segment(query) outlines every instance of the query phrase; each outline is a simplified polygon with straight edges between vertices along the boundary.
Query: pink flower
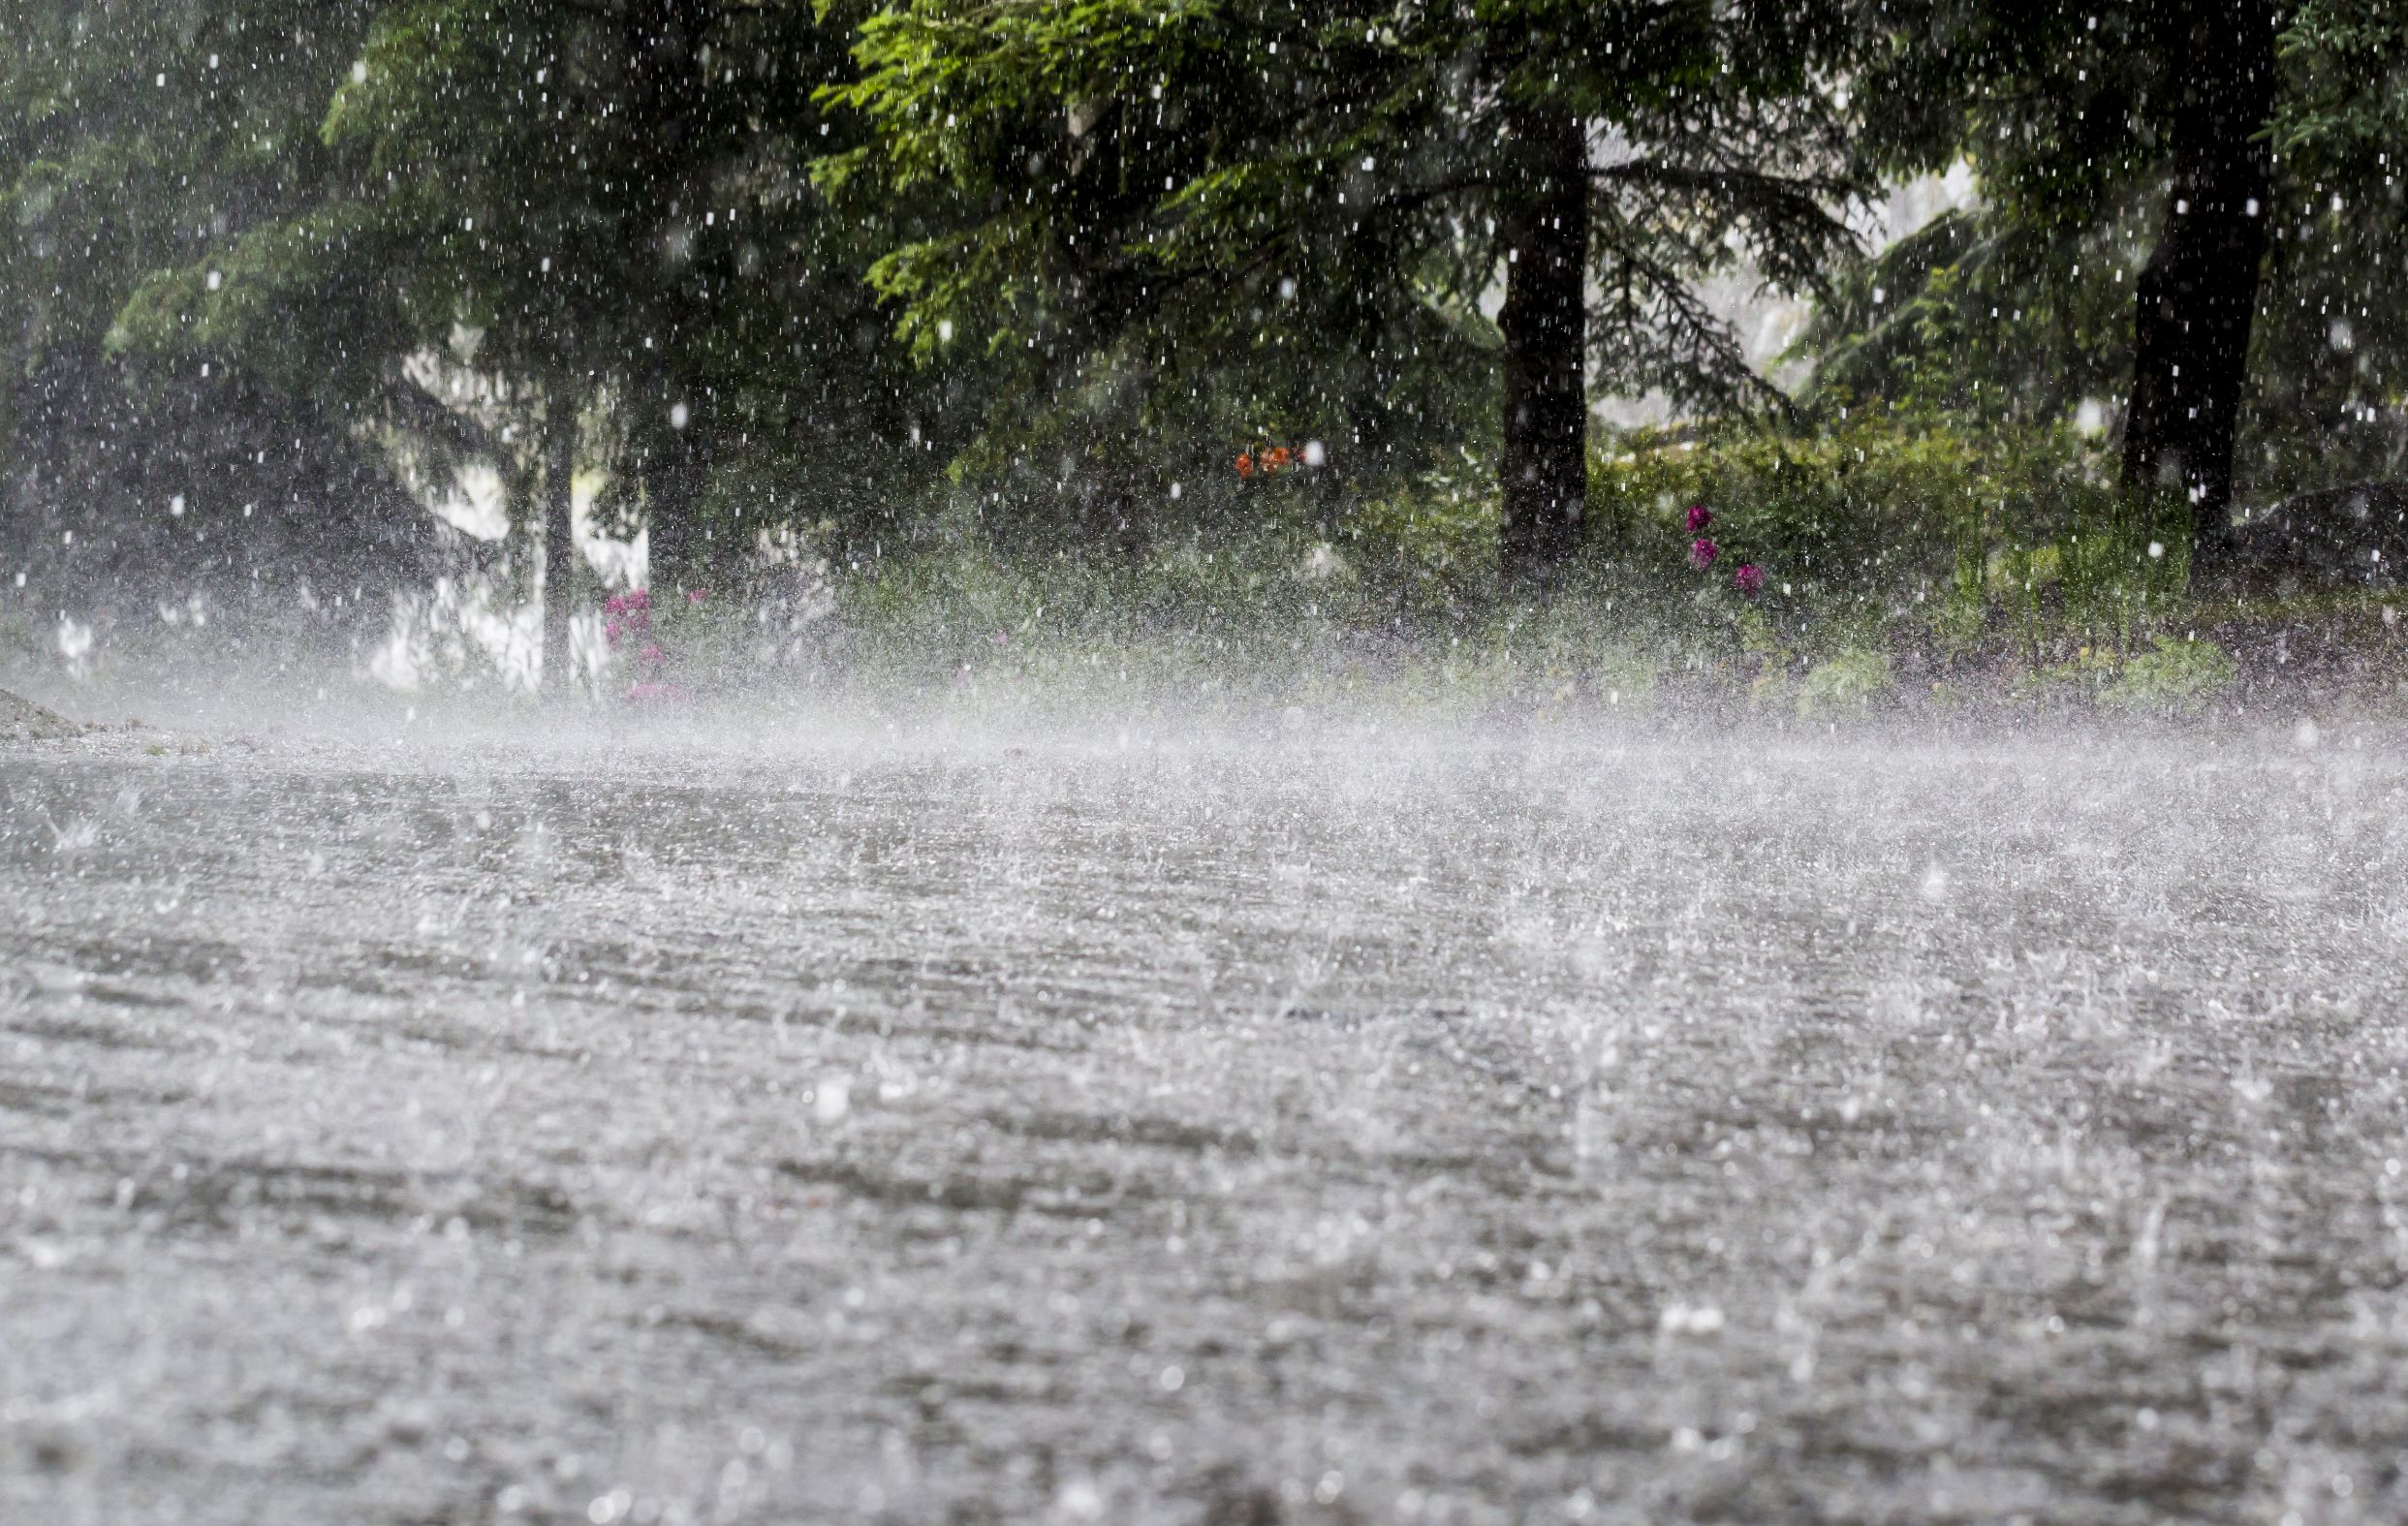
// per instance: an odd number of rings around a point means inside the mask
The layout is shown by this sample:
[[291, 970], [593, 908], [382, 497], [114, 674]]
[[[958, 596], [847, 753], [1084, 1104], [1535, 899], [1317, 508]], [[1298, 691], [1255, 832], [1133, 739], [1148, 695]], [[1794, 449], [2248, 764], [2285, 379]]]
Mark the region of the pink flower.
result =
[[1762, 569], [1752, 564], [1742, 564], [1735, 571], [1735, 586], [1741, 595], [1752, 598], [1761, 593], [1765, 582], [1765, 576]]
[[605, 601], [604, 610], [608, 614], [615, 615], [625, 612], [627, 606], [626, 598], [622, 595], [613, 595]]
[[641, 610], [648, 609], [650, 606], [650, 599], [648, 591], [644, 589], [634, 589], [626, 595], [627, 608]]
[[1694, 541], [1690, 552], [1690, 561], [1693, 567], [1702, 571], [1709, 568], [1719, 554], [1719, 547], [1711, 539], [1700, 538]]
[[1706, 529], [1713, 521], [1713, 514], [1701, 503], [1690, 507], [1687, 511], [1686, 521], [1689, 532], [1696, 535]]
[[688, 589], [687, 594], [688, 605], [701, 605], [705, 601], [706, 595], [703, 589]]
[[619, 620], [607, 620], [604, 628], [607, 641], [612, 644], [616, 644], [622, 634], [623, 628]]
[[1009, 636], [1008, 632], [1000, 630], [994, 633], [993, 641], [998, 647], [1009, 645]]
[[639, 660], [647, 663], [659, 663], [665, 660], [666, 655], [662, 648], [656, 644], [646, 644], [639, 654]]

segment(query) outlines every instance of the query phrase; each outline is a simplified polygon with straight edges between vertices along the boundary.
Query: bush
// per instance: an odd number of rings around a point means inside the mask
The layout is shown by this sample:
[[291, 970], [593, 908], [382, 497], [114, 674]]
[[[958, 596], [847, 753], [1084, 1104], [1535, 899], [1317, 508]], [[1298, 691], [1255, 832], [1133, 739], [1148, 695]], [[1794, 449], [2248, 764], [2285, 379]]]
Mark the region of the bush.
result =
[[2070, 429], [1969, 431], [1943, 421], [1882, 416], [1805, 439], [1722, 429], [1694, 437], [1642, 432], [1609, 442], [1593, 472], [1591, 560], [1602, 568], [1676, 572], [1691, 546], [1685, 515], [1693, 503], [1711, 509], [1722, 562], [1755, 564], [1766, 576], [1766, 608], [1783, 641], [1831, 652], [1883, 638], [1919, 646], [1949, 662], [2013, 646], [2032, 665], [2081, 644], [2122, 649], [2172, 624], [2185, 604], [2187, 527], [2180, 503], [2127, 501], [2101, 446]]
[[1799, 715], [1806, 719], [1830, 719], [1862, 715], [1894, 689], [1889, 657], [1876, 649], [1855, 648], [1814, 665], [1800, 683], [1797, 701]]
[[2160, 636], [2151, 650], [2126, 660], [2116, 677], [2100, 691], [2100, 701], [2119, 708], [2163, 714], [2195, 713], [2239, 675], [2234, 660], [2211, 640]]

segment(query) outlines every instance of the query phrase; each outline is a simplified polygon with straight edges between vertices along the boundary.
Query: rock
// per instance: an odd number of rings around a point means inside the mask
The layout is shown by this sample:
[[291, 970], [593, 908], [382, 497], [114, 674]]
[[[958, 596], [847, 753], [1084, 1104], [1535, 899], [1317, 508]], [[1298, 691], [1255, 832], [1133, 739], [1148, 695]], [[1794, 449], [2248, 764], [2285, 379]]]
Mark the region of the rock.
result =
[[43, 740], [69, 738], [81, 734], [81, 728], [54, 713], [0, 689], [0, 741]]
[[2255, 514], [2235, 530], [2242, 557], [2269, 570], [2321, 580], [2388, 586], [2402, 579], [2402, 569], [2408, 566], [2408, 482], [2365, 482], [2295, 495]]

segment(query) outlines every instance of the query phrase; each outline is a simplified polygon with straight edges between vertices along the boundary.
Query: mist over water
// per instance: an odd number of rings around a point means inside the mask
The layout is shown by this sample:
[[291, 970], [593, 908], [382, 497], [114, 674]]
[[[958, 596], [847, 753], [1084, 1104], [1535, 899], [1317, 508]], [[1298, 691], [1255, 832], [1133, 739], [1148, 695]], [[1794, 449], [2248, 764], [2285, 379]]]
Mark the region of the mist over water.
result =
[[2391, 0], [1310, 6], [1250, 1], [8, 0], [0, 40], [0, 1526], [1071, 1526], [2372, 1523], [2408, 1521], [2408, 623], [2407, 7]]
[[0, 751], [0, 1514], [48, 1521], [964, 1520], [2394, 1519], [2402, 1512], [2403, 986], [2408, 986], [2408, 763], [2386, 730], [1887, 733], [1137, 705], [1074, 719], [949, 720], [909, 706], [717, 707], [467, 726], [440, 709], [354, 729], [228, 691], [227, 715]]

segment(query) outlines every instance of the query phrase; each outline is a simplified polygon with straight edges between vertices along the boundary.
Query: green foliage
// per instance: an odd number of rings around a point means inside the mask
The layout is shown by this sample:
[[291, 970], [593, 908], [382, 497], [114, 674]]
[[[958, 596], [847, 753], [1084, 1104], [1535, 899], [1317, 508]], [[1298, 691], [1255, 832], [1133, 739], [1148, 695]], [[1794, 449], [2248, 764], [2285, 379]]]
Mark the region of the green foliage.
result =
[[[655, 568], [740, 559], [762, 535], [796, 531], [904, 619], [953, 576], [981, 598], [1053, 599], [1108, 625], [1108, 594], [1133, 628], [1263, 617], [1427, 633], [1520, 619], [1495, 587], [1504, 212], [1527, 200], [1523, 115], [1570, 114], [1590, 143], [1589, 377], [1601, 391], [1663, 396], [1696, 421], [1677, 432], [1600, 438], [1571, 604], [1685, 664], [1738, 653], [1765, 694], [1910, 629], [1948, 665], [2151, 652], [2180, 606], [2187, 545], [2178, 506], [2118, 498], [2101, 446], [2069, 426], [2086, 401], [2109, 428], [2130, 361], [2130, 295], [2165, 192], [2170, 25], [2203, 14], [2195, 0], [1652, 3], [1307, 7], [1291, 0], [0, 0], [0, 514], [30, 567], [81, 558], [96, 588], [143, 564], [253, 571], [269, 523], [340, 567], [408, 540], [427, 517], [404, 491], [472, 459], [497, 466], [521, 513], [541, 477], [545, 429], [567, 427], [616, 529], [649, 523]], [[2408, 30], [2376, 0], [2304, 0], [2287, 9], [2272, 241], [2243, 457], [2261, 498], [2295, 484], [2408, 470]], [[1750, 273], [1819, 299], [1801, 351], [1818, 368], [1797, 415], [1751, 370], [1697, 282]], [[1965, 164], [1978, 199], [1853, 265], [1842, 216], [1875, 180]], [[1585, 671], [1571, 626], [1532, 613], [1511, 639]], [[1321, 468], [1241, 480], [1236, 451], [1318, 446]], [[1723, 559], [1695, 573], [1680, 514], [1707, 505]], [[1730, 580], [1742, 562], [1768, 579], [1751, 602]]]
[[1481, 602], [1494, 585], [1497, 555], [1497, 506], [1485, 482], [1466, 471], [1433, 470], [1416, 482], [1357, 504], [1346, 516], [1343, 545], [1367, 581], [1390, 590], [1398, 603], [1397, 616], [1432, 620]]
[[[1478, 462], [1348, 506], [1332, 531], [1299, 511], [1198, 526], [1141, 548], [996, 556], [974, 535], [933, 553], [910, 553], [838, 586], [836, 621], [852, 657], [934, 694], [960, 683], [985, 696], [1042, 693], [1127, 672], [1135, 688], [1296, 698], [1372, 690], [1417, 701], [1620, 710], [1702, 703], [1819, 724], [1917, 702], [2005, 706], [2075, 702], [2171, 714], [2210, 704], [2236, 669], [2205, 630], [2214, 611], [2188, 598], [2178, 545], [2149, 538], [2182, 522], [2175, 506], [2128, 506], [2102, 480], [2106, 467], [2089, 445], [2061, 431], [1973, 434], [1860, 421], [1839, 435], [1783, 440], [1746, 432], [1690, 440], [1622, 438], [1600, 462], [1597, 478], [1624, 517], [1620, 548], [1594, 556], [1552, 600], [1534, 604], [1499, 596], [1487, 567], [1497, 531]], [[2331, 609], [2266, 608], [2233, 616], [2252, 631], [2274, 621], [2390, 629], [2369, 595]], [[1685, 511], [1704, 503], [1726, 549], [1709, 572], [1689, 566]], [[1772, 573], [1755, 599], [1735, 589], [1730, 573], [1743, 555]]]
[[[357, 588], [409, 571], [419, 531], [412, 509], [354, 434], [352, 417], [320, 395], [295, 396], [268, 374], [230, 366], [221, 353], [144, 353], [124, 341], [135, 325], [183, 338], [194, 320], [193, 302], [246, 231], [306, 212], [337, 172], [315, 134], [327, 96], [364, 34], [371, 7], [362, 0], [0, 0], [0, 538], [27, 601], [68, 595], [105, 620], [152, 613], [146, 590], [169, 568], [189, 586], [205, 581], [227, 597], [287, 599], [304, 577]], [[326, 365], [339, 362], [347, 332], [339, 314], [303, 309], [276, 315], [284, 331], [312, 337]], [[164, 271], [176, 273], [178, 292], [140, 296]]]
[[1798, 601], [1871, 606], [1878, 588], [1917, 606], [1965, 587], [1990, 546], [2009, 540], [2046, 539], [2096, 513], [2109, 496], [2098, 481], [2102, 463], [2083, 442], [2067, 431], [1963, 431], [1933, 418], [1901, 421], [1864, 416], [1827, 433], [1802, 438], [1737, 429], [1687, 439], [1642, 434], [1609, 443], [1593, 475], [1592, 517], [1612, 529], [1609, 550], [1661, 571], [1678, 568], [1691, 544], [1684, 517], [1691, 504], [1709, 509], [1725, 571], [1744, 561], [1764, 568], [1770, 584]]
[[0, 6], [0, 301], [12, 373], [21, 378], [49, 358], [97, 346], [132, 286], [154, 269], [195, 262], [247, 225], [307, 202], [328, 172], [312, 130], [330, 80], [366, 24], [364, 3], [311, 4], [306, 0], [131, 0], [105, 6], [67, 0], [8, 0]]
[[1888, 654], [1872, 649], [1853, 647], [1813, 666], [1798, 687], [1797, 705], [1801, 719], [1822, 720], [1863, 715], [1894, 690]]
[[2092, 224], [2067, 228], [2035, 225], [1993, 209], [1951, 209], [1841, 276], [1830, 301], [1817, 305], [1791, 356], [1817, 361], [1808, 404], [1826, 415], [1859, 401], [1888, 406], [1916, 417], [1943, 416], [1987, 426], [2047, 427], [2119, 396], [2129, 384], [2132, 354], [2133, 254], [2142, 247], [2145, 208], [2128, 195]]
[[2276, 138], [2277, 146], [2287, 152], [2321, 150], [2346, 156], [2373, 150], [2383, 159], [2396, 159], [2396, 147], [2387, 153], [2383, 145], [2399, 145], [2408, 132], [2408, 16], [2383, 0], [2302, 0], [2292, 9], [2282, 44], [2286, 55], [2299, 62], [2300, 78]]
[[[2173, 75], [2185, 27], [2239, 24], [2240, 12], [2189, 0], [1928, 0], [1917, 7], [1881, 6], [1866, 24], [1891, 29], [1896, 45], [1867, 69], [1862, 84], [1888, 108], [1869, 120], [1866, 145], [1892, 174], [1969, 171], [1976, 200], [1868, 257], [1837, 280], [1835, 299], [1817, 306], [1793, 357], [1818, 363], [1809, 403], [1818, 413], [1879, 404], [1999, 424], [2049, 426], [2084, 411], [2103, 428], [2116, 422], [2131, 381], [2134, 294], [2167, 210], [2168, 142], [2182, 94]], [[2408, 142], [2408, 35], [2393, 7], [2371, 0], [2307, 0], [2285, 7], [2276, 111], [2266, 132], [2275, 150], [2267, 260], [2236, 464], [2244, 496], [2262, 502], [2300, 489], [2408, 471], [2408, 297], [2392, 275], [2408, 257], [2401, 151]]]
[[1511, 113], [1539, 106], [1579, 112], [1616, 146], [1592, 173], [1593, 372], [1606, 388], [1659, 390], [1693, 406], [1763, 405], [1768, 393], [1690, 283], [1750, 258], [1767, 279], [1807, 289], [1847, 236], [1834, 209], [1852, 194], [1842, 117], [1816, 71], [1839, 55], [1828, 7], [1526, 3], [1349, 10], [1267, 0], [1206, 5], [1107, 0], [994, 6], [914, 0], [874, 15], [861, 29], [860, 80], [828, 88], [824, 100], [863, 113], [876, 140], [823, 163], [824, 184], [950, 188], [966, 215], [885, 255], [871, 272], [923, 358], [966, 349], [1016, 370], [1031, 402], [990, 424], [990, 453], [1013, 454], [1050, 432], [1048, 400], [1068, 395], [1088, 418], [1134, 420], [1147, 445], [1215, 432], [1226, 449], [1233, 413], [1280, 437], [1320, 439], [1349, 490], [1377, 493], [1493, 436], [1496, 334], [1482, 308], [1506, 261], [1498, 208], [1521, 181]]
[[315, 111], [302, 146], [325, 172], [283, 204], [232, 227], [204, 260], [154, 260], [113, 318], [116, 352], [235, 376], [350, 414], [435, 476], [472, 456], [500, 466], [519, 498], [533, 489], [550, 399], [571, 398], [583, 459], [609, 469], [604, 509], [630, 530], [641, 514], [654, 521], [654, 564], [725, 558], [781, 523], [830, 521], [867, 544], [893, 537], [897, 508], [927, 495], [976, 409], [976, 377], [914, 368], [863, 277], [880, 242], [925, 213], [925, 198], [839, 206], [809, 179], [814, 158], [848, 147], [856, 129], [814, 103], [819, 87], [847, 78], [853, 16], [729, 0], [633, 0], [578, 8], [536, 0], [388, 0], [357, 7], [349, 49], [293, 86]]
[[2151, 650], [2130, 657], [2100, 693], [2101, 701], [2115, 707], [2153, 713], [2197, 713], [2218, 693], [2238, 678], [2238, 670], [2233, 659], [2211, 640], [2160, 635]]

